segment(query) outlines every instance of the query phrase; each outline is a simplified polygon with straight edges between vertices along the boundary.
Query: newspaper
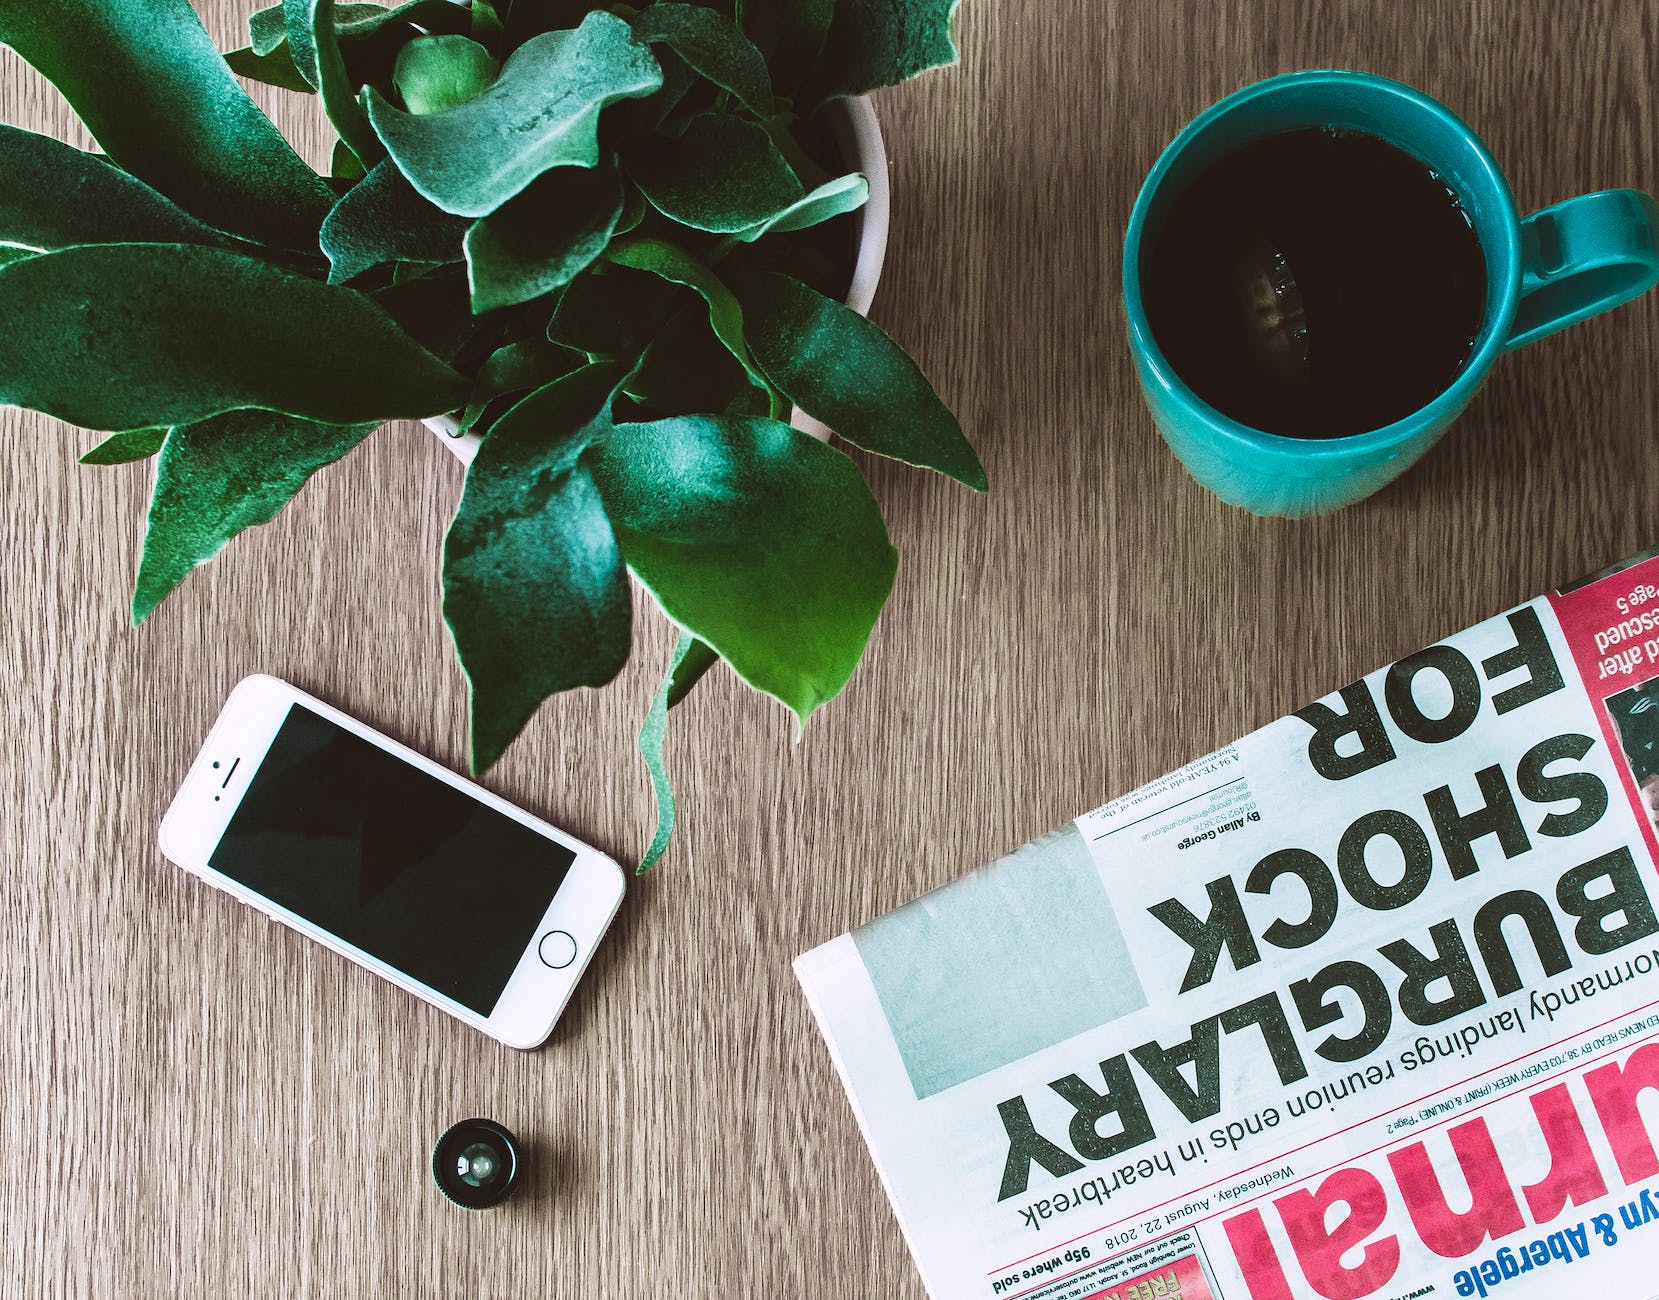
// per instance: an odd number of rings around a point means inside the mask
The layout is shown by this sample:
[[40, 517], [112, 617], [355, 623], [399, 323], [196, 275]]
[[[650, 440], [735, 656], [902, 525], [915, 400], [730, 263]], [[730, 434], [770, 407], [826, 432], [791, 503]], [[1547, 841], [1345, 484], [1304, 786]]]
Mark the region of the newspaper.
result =
[[935, 1300], [1322, 1300], [1659, 1296], [1659, 932], [1655, 903], [1659, 785], [1659, 560], [1649, 555], [1500, 615], [1359, 681], [798, 959], [795, 965], [925, 1282]]

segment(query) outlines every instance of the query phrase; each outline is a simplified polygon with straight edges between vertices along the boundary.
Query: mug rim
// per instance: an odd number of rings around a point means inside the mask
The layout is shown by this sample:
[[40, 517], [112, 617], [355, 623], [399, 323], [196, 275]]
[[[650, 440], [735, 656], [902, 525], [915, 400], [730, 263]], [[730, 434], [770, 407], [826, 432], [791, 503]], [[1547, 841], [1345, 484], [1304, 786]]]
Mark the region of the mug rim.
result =
[[[1218, 100], [1186, 124], [1160, 154], [1138, 192], [1126, 232], [1121, 274], [1132, 349], [1152, 381], [1170, 398], [1201, 417], [1212, 433], [1255, 450], [1289, 456], [1302, 461], [1323, 461], [1376, 452], [1407, 441], [1438, 422], [1448, 422], [1458, 414], [1502, 352], [1520, 300], [1520, 216], [1506, 181], [1480, 137], [1448, 107], [1412, 86], [1373, 74], [1343, 69], [1317, 69], [1284, 74], [1251, 83]], [[1259, 429], [1230, 417], [1199, 396], [1182, 379], [1157, 345], [1141, 298], [1140, 255], [1150, 207], [1179, 158], [1219, 119], [1247, 104], [1290, 88], [1312, 85], [1359, 87], [1397, 97], [1451, 125], [1463, 140], [1505, 216], [1497, 249], [1481, 238], [1489, 275], [1502, 276], [1497, 309], [1488, 312], [1467, 362], [1452, 382], [1431, 400], [1391, 423], [1358, 433], [1330, 438], [1300, 438]]]

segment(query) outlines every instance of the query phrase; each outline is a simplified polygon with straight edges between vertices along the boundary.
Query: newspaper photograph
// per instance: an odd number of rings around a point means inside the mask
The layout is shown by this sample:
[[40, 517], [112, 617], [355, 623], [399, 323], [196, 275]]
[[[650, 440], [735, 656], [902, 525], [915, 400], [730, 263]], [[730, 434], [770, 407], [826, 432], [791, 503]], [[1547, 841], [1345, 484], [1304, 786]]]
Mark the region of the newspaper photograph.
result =
[[1659, 1298], [1659, 839], [1659, 559], [1647, 556], [1519, 607], [1401, 660], [797, 959], [800, 978], [929, 1293], [937, 1300], [1410, 1300], [1418, 1296]]

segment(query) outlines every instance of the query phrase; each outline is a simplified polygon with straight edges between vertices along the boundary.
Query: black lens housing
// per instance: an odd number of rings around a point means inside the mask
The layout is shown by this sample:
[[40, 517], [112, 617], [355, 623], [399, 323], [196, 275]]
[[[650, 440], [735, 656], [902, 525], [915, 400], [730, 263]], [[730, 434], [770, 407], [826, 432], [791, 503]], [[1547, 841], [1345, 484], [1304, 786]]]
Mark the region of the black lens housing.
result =
[[[432, 1153], [432, 1175], [441, 1193], [454, 1204], [470, 1210], [488, 1209], [506, 1200], [516, 1189], [520, 1180], [523, 1163], [519, 1146], [511, 1132], [496, 1122], [483, 1118], [471, 1118], [453, 1125], [440, 1136]], [[474, 1146], [484, 1146], [495, 1159], [495, 1168], [491, 1176], [478, 1185], [466, 1180], [458, 1166], [461, 1156]]]

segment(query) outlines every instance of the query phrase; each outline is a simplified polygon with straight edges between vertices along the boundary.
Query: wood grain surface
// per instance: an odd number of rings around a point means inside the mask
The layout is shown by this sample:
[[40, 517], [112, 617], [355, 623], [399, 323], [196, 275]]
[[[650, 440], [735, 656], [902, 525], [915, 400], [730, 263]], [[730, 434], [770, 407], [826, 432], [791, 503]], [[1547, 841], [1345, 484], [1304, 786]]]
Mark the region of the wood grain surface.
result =
[[[981, 448], [994, 488], [987, 498], [889, 462], [865, 462], [904, 562], [864, 667], [797, 745], [786, 713], [719, 671], [686, 704], [670, 732], [682, 827], [664, 864], [630, 891], [617, 923], [549, 1047], [529, 1054], [504, 1048], [183, 874], [155, 849], [157, 820], [231, 685], [252, 670], [283, 675], [449, 764], [463, 763], [464, 685], [440, 619], [436, 566], [461, 467], [419, 426], [391, 425], [186, 583], [139, 632], [126, 619], [151, 470], [75, 466], [95, 437], [16, 410], [0, 414], [6, 596], [0, 608], [0, 733], [8, 747], [0, 806], [0, 1036], [0, 1225], [7, 1296], [921, 1297], [923, 1291], [791, 970], [794, 955], [1419, 645], [1659, 540], [1659, 295], [1505, 358], [1463, 420], [1416, 470], [1372, 500], [1317, 522], [1261, 521], [1218, 503], [1166, 452], [1138, 398], [1125, 349], [1117, 261], [1136, 185], [1178, 127], [1220, 95], [1259, 77], [1308, 66], [1351, 66], [1401, 78], [1439, 97], [1484, 135], [1525, 210], [1606, 185], [1659, 188], [1659, 2], [1198, 0], [967, 1], [960, 18], [963, 65], [878, 96], [892, 162], [895, 228], [874, 317], [918, 357]], [[649, 839], [651, 796], [631, 741], [672, 645], [666, 625], [641, 603], [635, 661], [613, 686], [550, 703], [487, 781], [496, 790], [627, 860]], [[452, 1210], [431, 1187], [425, 1161], [440, 1129], [472, 1113], [503, 1120], [533, 1148], [528, 1190], [488, 1215]], [[0, 55], [0, 118], [82, 144], [86, 135], [53, 90], [7, 52]], [[312, 100], [255, 89], [306, 157], [321, 164], [327, 143]], [[215, 39], [236, 46], [253, 0], [203, 0]]]

